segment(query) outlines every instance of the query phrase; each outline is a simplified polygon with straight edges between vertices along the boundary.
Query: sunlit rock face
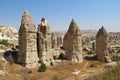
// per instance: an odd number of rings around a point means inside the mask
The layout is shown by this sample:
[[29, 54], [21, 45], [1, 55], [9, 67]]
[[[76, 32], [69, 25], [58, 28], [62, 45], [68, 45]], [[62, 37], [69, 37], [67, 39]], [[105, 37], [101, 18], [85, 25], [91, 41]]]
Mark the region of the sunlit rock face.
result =
[[64, 37], [63, 43], [63, 47], [66, 51], [66, 55], [67, 59], [72, 60], [72, 62], [81, 62], [82, 60], [82, 46], [80, 45], [82, 45], [81, 41], [82, 41], [81, 37], [82, 39], [81, 32], [78, 26], [74, 20], [73, 18], [71, 22], [68, 30]]
[[106, 37], [108, 36], [107, 32], [103, 26], [101, 27], [103, 28], [100, 28], [96, 36], [96, 52], [98, 60], [103, 61], [105, 61], [105, 56], [108, 56], [107, 45], [108, 45], [107, 42], [108, 38]]
[[40, 61], [41, 62], [47, 64], [45, 65], [50, 65], [51, 62], [53, 62], [52, 50], [51, 45], [51, 33], [47, 20], [44, 18], [42, 18], [39, 25], [38, 26], [38, 34], [37, 32], [38, 36], [38, 53]]
[[18, 62], [23, 64], [25, 66], [29, 68], [33, 68], [33, 67], [37, 66], [38, 62], [37, 46], [37, 32], [33, 21], [28, 11], [25, 11], [22, 17], [21, 24], [19, 31], [19, 53]]

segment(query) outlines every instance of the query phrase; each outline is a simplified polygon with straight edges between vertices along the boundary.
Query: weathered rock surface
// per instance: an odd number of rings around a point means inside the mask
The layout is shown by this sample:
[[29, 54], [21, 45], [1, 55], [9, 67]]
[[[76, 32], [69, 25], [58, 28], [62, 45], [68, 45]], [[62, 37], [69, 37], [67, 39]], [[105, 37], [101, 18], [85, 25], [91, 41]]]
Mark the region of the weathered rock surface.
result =
[[103, 61], [105, 61], [105, 56], [108, 56], [107, 45], [108, 45], [107, 42], [107, 36], [108, 36], [107, 32], [103, 26], [102, 26], [101, 30], [100, 28], [96, 36], [96, 51], [98, 60]]
[[72, 60], [72, 62], [81, 62], [82, 60], [82, 48], [81, 44], [82, 46], [81, 40], [82, 42], [81, 36], [82, 38], [80, 30], [78, 26], [74, 20], [73, 18], [71, 22], [68, 30], [64, 37], [63, 46], [66, 51], [66, 57], [70, 60]]
[[0, 70], [0, 76], [6, 76], [6, 73], [2, 70]]
[[19, 57], [18, 62], [22, 63], [24, 65], [29, 68], [31, 68], [37, 66], [38, 62], [37, 46], [36, 42], [37, 44], [37, 32], [33, 21], [28, 11], [25, 11], [23, 17], [22, 15], [21, 25], [19, 31]]
[[40, 62], [47, 64], [45, 65], [50, 65], [51, 62], [53, 62], [53, 59], [51, 45], [51, 34], [49, 26], [47, 20], [44, 19], [46, 18], [42, 18], [40, 24], [38, 26], [38, 55], [39, 53]]
[[109, 56], [105, 56], [105, 61], [109, 63], [112, 62], [111, 58]]
[[6, 40], [10, 43], [12, 43], [16, 45], [18, 44], [18, 30], [12, 27], [4, 26], [0, 26], [0, 40]]
[[110, 63], [105, 64], [105, 68], [112, 68], [118, 65], [117, 64], [116, 62], [112, 62]]
[[52, 34], [51, 39], [52, 43], [52, 47], [53, 49], [57, 49], [57, 35], [53, 33]]

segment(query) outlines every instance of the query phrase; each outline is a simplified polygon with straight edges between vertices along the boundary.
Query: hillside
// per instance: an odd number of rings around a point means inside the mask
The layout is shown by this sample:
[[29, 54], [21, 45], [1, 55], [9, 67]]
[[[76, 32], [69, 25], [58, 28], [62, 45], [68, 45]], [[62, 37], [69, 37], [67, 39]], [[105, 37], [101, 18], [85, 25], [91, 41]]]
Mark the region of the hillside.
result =
[[0, 26], [0, 40], [8, 40], [9, 43], [18, 44], [18, 30], [12, 27], [2, 26]]

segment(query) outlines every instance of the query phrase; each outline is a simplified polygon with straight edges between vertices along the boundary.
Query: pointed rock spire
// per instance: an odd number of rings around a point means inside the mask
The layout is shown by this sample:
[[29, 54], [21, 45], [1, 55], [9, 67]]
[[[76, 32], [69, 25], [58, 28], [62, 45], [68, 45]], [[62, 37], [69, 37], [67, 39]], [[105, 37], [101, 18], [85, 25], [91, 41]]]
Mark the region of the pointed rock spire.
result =
[[30, 15], [28, 11], [26, 10], [24, 13], [24, 15]]
[[67, 32], [74, 35], [81, 35], [80, 29], [79, 28], [77, 24], [73, 18], [70, 24], [69, 28]]
[[71, 22], [68, 30], [64, 37], [63, 42], [63, 47], [66, 51], [66, 58], [70, 60], [72, 60], [72, 62], [81, 62], [82, 60], [82, 45], [81, 47], [82, 43], [81, 44], [82, 39], [80, 38], [82, 38], [80, 30], [77, 24], [73, 18]]
[[39, 25], [38, 26], [38, 31], [39, 31], [46, 34], [48, 33], [49, 35], [51, 33], [50, 28], [48, 22], [45, 18], [42, 18]]
[[37, 32], [35, 26], [31, 17], [28, 11], [25, 11], [22, 17], [21, 23], [19, 31], [19, 51], [18, 56], [19, 54], [18, 58], [18, 62], [19, 62], [25, 66], [29, 68], [33, 68], [33, 67], [37, 66], [38, 62], [37, 46], [36, 42], [37, 43], [36, 37], [37, 39], [37, 33], [36, 35]]
[[34, 23], [31, 16], [28, 11], [25, 11], [22, 17], [21, 24], [27, 24], [34, 25]]
[[40, 60], [40, 62], [47, 64], [45, 65], [50, 65], [51, 62], [53, 62], [53, 59], [51, 45], [51, 34], [49, 26], [47, 20], [44, 18], [42, 18], [39, 25], [38, 26], [38, 32], [37, 37], [38, 39], [37, 43], [38, 41], [38, 53]]
[[107, 32], [103, 26], [99, 29], [99, 30], [96, 36], [96, 49], [97, 59], [101, 61], [105, 61], [106, 57], [107, 55], [108, 57], [108, 52], [107, 48], [108, 42], [108, 37]]
[[99, 37], [101, 35], [107, 36], [108, 34], [105, 28], [102, 26], [99, 30], [96, 36], [97, 37]]

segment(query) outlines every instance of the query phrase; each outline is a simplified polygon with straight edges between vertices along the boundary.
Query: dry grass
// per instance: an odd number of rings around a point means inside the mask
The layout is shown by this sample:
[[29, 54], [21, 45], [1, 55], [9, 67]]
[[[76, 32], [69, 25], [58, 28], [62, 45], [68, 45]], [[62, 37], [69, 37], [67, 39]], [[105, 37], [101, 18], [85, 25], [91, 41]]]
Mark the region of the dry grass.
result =
[[[68, 61], [65, 61], [60, 63], [56, 63], [56, 65], [52, 66], [54, 67], [50, 66], [48, 67], [46, 72], [40, 72], [36, 71], [38, 70], [38, 67], [33, 69], [31, 69], [31, 71], [28, 69], [24, 68], [19, 65], [15, 64], [12, 65], [8, 64], [6, 66], [6, 71], [10, 74], [4, 77], [0, 77], [0, 80], [52, 80], [52, 78], [56, 75], [64, 80], [71, 80], [76, 78], [76, 76], [71, 73], [74, 72], [76, 70], [80, 70], [80, 73], [77, 78], [79, 78], [80, 80], [81, 76], [81, 75], [86, 74], [96, 75], [96, 73], [101, 73], [102, 69], [103, 66], [101, 62], [95, 61], [82, 61], [84, 62], [77, 64], [79, 63], [74, 63], [74, 64]], [[91, 68], [90, 65], [91, 64], [94, 64], [98, 66]], [[30, 74], [29, 72], [30, 71]]]

